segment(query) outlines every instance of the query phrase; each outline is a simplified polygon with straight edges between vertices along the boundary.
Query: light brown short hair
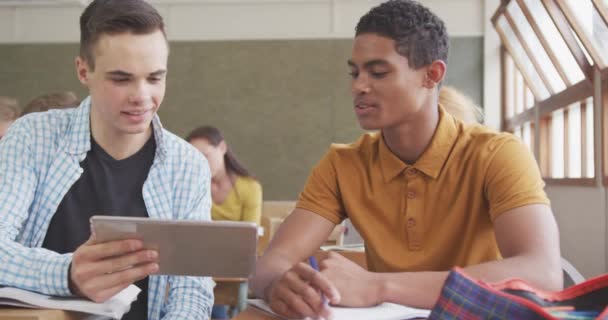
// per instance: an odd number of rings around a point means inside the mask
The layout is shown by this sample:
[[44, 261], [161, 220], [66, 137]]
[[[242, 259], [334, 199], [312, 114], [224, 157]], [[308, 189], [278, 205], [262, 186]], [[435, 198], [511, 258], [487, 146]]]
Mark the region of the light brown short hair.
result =
[[0, 121], [13, 121], [17, 119], [20, 115], [20, 110], [19, 105], [17, 99], [5, 96], [0, 96]]
[[95, 66], [94, 55], [94, 46], [102, 34], [119, 34], [123, 33], [144, 34], [148, 34], [160, 30], [165, 35], [163, 18], [153, 6], [146, 1], [142, 0], [94, 0], [84, 11], [80, 18], [80, 57], [86, 61], [89, 67], [93, 70]]
[[47, 111], [51, 109], [60, 109], [76, 107], [80, 104], [80, 100], [78, 98], [74, 93], [70, 91], [63, 92], [46, 94], [34, 98], [27, 104], [23, 112], [23, 115], [30, 113], [37, 112], [42, 112]]

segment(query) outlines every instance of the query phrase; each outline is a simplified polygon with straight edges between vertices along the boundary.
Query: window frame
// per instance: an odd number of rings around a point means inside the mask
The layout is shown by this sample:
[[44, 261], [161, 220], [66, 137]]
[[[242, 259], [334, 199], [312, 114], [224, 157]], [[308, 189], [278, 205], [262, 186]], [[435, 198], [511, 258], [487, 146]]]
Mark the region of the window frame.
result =
[[[517, 128], [521, 128], [529, 122], [531, 127], [531, 148], [538, 161], [539, 167], [546, 183], [552, 185], [597, 186], [601, 179], [608, 186], [608, 148], [593, 148], [594, 173], [592, 178], [587, 177], [589, 152], [588, 137], [596, 147], [598, 136], [604, 141], [608, 141], [608, 113], [604, 109], [608, 104], [608, 67], [597, 61], [597, 52], [588, 50], [586, 44], [590, 43], [579, 26], [571, 27], [572, 12], [563, 12], [569, 9], [563, 0], [538, 0], [543, 5], [585, 78], [577, 83], [572, 83], [568, 77], [564, 68], [542, 32], [524, 0], [505, 0], [496, 11], [491, 20], [501, 40], [501, 100], [502, 130], [513, 132]], [[566, 89], [556, 93], [545, 78], [544, 72], [539, 72], [539, 64], [535, 61], [536, 57], [530, 50], [516, 23], [506, 7], [514, 1], [520, 8], [561, 79], [566, 85]], [[530, 86], [530, 78], [515, 55], [508, 38], [498, 24], [498, 20], [503, 16], [515, 35], [550, 94], [548, 98], [539, 101], [534, 86]], [[564, 109], [564, 137], [563, 142], [564, 178], [553, 178], [551, 161], [552, 151], [551, 144], [552, 113], [559, 109]], [[570, 178], [569, 163], [573, 155], [569, 154], [569, 117], [568, 113], [571, 106], [580, 103], [581, 157], [580, 162], [581, 178]], [[517, 72], [524, 78], [524, 88], [528, 87], [535, 95], [535, 102], [533, 106], [518, 113], [514, 103], [513, 117], [507, 118], [507, 101], [521, 101], [514, 89], [510, 90], [513, 96], [506, 97], [508, 86], [514, 87]], [[608, 28], [608, 9], [598, 0], [590, 0], [606, 25]], [[593, 112], [594, 120], [593, 137], [587, 136], [587, 116], [588, 112]], [[507, 83], [506, 66], [507, 57], [513, 61], [512, 83]], [[602, 84], [600, 94], [594, 90], [598, 81]], [[596, 110], [595, 105], [601, 101], [600, 115]], [[592, 62], [588, 61], [584, 49], [589, 51]], [[599, 152], [602, 154], [599, 164], [595, 155]], [[597, 127], [597, 116], [601, 121], [601, 126]], [[587, 103], [592, 96], [594, 104]], [[581, 44], [576, 40], [577, 35]]]

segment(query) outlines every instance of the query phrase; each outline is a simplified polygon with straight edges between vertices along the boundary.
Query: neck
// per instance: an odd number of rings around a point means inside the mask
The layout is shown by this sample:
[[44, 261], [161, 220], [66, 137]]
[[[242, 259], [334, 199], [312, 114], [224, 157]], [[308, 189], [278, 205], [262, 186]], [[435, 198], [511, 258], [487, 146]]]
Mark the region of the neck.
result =
[[223, 182], [230, 180], [230, 176], [227, 170], [224, 169], [216, 173], [212, 178], [212, 183], [219, 184], [220, 184]]
[[439, 117], [439, 113], [436, 98], [434, 101], [420, 109], [418, 113], [403, 123], [391, 128], [386, 128], [382, 130], [382, 134], [387, 147], [400, 159], [408, 164], [413, 164], [419, 159], [430, 143], [438, 125]]
[[97, 123], [97, 121], [93, 121], [93, 115], [91, 115], [91, 133], [97, 144], [114, 159], [119, 160], [125, 159], [133, 155], [141, 149], [152, 135], [152, 125], [143, 133], [129, 134], [117, 134], [105, 128]]

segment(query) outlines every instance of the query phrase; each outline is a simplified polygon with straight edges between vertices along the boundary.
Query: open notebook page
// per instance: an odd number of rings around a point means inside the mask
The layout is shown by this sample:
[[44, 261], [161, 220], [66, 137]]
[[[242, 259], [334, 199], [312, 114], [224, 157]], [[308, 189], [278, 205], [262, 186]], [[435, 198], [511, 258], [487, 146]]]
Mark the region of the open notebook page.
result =
[[[371, 319], [378, 320], [400, 320], [416, 318], [426, 318], [430, 315], [430, 310], [418, 309], [391, 303], [383, 303], [376, 306], [364, 308], [331, 307], [333, 317], [332, 320], [367, 320]], [[276, 315], [264, 301], [260, 299], [249, 299], [247, 303], [266, 312]]]
[[120, 319], [130, 308], [131, 303], [134, 301], [141, 290], [136, 285], [130, 285], [105, 302], [103, 303], [97, 303], [83, 298], [73, 297], [56, 297], [11, 287], [0, 287], [0, 305], [4, 305], [17, 306], [31, 308], [37, 308], [58, 309], [82, 312], [99, 315], [112, 318]]

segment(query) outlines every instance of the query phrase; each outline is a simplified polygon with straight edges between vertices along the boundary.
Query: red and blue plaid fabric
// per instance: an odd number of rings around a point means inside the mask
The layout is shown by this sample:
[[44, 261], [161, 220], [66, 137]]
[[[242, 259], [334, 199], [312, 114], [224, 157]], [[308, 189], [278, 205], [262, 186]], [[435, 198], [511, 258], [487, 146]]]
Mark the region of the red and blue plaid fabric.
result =
[[493, 285], [467, 277], [459, 268], [451, 271], [442, 289], [441, 294], [428, 319], [433, 320], [440, 319], [444, 320], [457, 319], [461, 320], [488, 319], [500, 320], [513, 319], [547, 320], [557, 319], [547, 312], [543, 307], [570, 305], [574, 307], [585, 306], [587, 310], [603, 311], [596, 319], [608, 320], [608, 275], [592, 279], [558, 293], [549, 293], [535, 290], [520, 280], [511, 280]]

